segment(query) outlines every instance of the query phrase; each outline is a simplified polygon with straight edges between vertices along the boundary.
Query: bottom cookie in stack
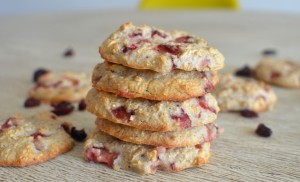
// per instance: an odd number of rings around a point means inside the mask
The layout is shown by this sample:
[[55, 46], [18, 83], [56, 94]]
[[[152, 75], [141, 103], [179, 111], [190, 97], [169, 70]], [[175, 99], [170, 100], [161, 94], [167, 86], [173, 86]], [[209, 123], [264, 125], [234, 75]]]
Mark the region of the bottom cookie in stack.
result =
[[111, 136], [97, 129], [93, 134], [85, 143], [84, 154], [86, 160], [91, 161], [97, 163], [105, 163], [110, 166], [115, 170], [124, 169], [130, 171], [136, 172], [142, 174], [154, 174], [158, 168], [159, 169], [165, 171], [179, 171], [184, 169], [203, 165], [207, 163], [209, 159], [210, 155], [210, 143], [206, 142], [192, 146], [172, 148], [158, 147], [150, 146], [146, 145], [136, 144], [125, 142]]

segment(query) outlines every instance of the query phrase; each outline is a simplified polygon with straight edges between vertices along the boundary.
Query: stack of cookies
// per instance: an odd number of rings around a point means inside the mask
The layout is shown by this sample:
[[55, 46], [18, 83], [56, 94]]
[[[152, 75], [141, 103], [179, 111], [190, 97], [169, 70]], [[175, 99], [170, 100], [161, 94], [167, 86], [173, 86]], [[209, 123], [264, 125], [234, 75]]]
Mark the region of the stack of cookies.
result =
[[218, 136], [218, 126], [214, 123], [219, 109], [216, 100], [210, 93], [218, 82], [217, 70], [221, 69], [224, 64], [224, 57], [217, 49], [210, 47], [204, 39], [192, 36], [185, 32], [176, 31], [168, 32], [149, 26], [136, 26], [131, 23], [126, 23], [117, 31], [110, 36], [100, 47], [100, 54], [106, 61], [95, 66], [92, 77], [93, 88], [89, 92], [87, 96], [87, 110], [97, 116], [96, 123], [97, 129], [85, 143], [85, 158], [96, 163], [106, 163], [114, 169], [124, 169], [143, 174], [155, 173], [156, 169], [167, 171], [178, 171], [188, 168], [206, 164], [210, 156], [210, 142]]

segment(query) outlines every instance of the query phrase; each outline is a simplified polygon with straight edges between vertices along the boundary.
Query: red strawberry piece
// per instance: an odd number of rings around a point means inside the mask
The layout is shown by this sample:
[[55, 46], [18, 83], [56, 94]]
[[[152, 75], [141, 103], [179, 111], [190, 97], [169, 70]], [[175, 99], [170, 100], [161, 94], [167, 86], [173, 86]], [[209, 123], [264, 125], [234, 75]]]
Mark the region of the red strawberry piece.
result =
[[6, 129], [10, 128], [12, 126], [17, 126], [17, 119], [15, 117], [11, 117], [7, 119], [2, 125], [0, 129], [0, 133], [1, 132]]
[[137, 46], [133, 44], [129, 46], [124, 45], [122, 49], [122, 52], [125, 53], [129, 51], [135, 50], [137, 47]]
[[120, 106], [120, 107], [113, 109], [111, 111], [115, 117], [119, 119], [128, 121], [130, 120], [130, 116], [135, 114], [134, 111], [127, 112], [126, 108], [124, 106]]
[[167, 36], [167, 35], [162, 33], [157, 30], [153, 30], [151, 34], [152, 39], [155, 35], [156, 35], [162, 38], [166, 38]]
[[157, 46], [157, 51], [161, 53], [168, 53], [179, 56], [181, 53], [182, 55], [182, 51], [178, 45], [165, 45], [161, 44]]
[[198, 102], [201, 107], [206, 110], [209, 110], [211, 112], [216, 113], [216, 110], [213, 108], [207, 105], [205, 101], [204, 101], [200, 98]]
[[109, 152], [106, 148], [94, 146], [95, 147], [90, 148], [87, 152], [87, 157], [89, 161], [92, 161], [98, 163], [105, 163], [109, 165], [111, 167], [113, 167], [114, 160], [117, 159], [118, 155], [116, 152]]
[[183, 37], [179, 37], [175, 39], [175, 42], [180, 43], [193, 43], [196, 41], [192, 38], [194, 37], [188, 36], [181, 36]]
[[280, 74], [282, 73], [278, 72], [275, 71], [271, 73], [271, 79], [276, 79], [280, 77], [282, 75]]
[[191, 125], [191, 121], [189, 117], [184, 111], [185, 110], [181, 109], [181, 114], [179, 115], [172, 115], [171, 118], [177, 120], [179, 123], [180, 121], [180, 126], [185, 129], [188, 128], [190, 128], [192, 124]]

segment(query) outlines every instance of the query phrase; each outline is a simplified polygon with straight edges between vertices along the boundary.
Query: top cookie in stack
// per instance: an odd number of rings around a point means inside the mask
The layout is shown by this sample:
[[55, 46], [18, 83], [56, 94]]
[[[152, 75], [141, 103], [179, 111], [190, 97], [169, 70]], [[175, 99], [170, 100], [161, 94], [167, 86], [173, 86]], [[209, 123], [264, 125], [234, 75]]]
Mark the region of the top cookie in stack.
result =
[[85, 143], [85, 158], [90, 161], [106, 163], [115, 169], [121, 168], [141, 173], [155, 173], [156, 168], [167, 171], [178, 171], [186, 168], [203, 165], [207, 162], [210, 155], [210, 142], [215, 139], [218, 134], [218, 127], [214, 122], [219, 110], [216, 100], [210, 93], [215, 87], [218, 81], [217, 71], [224, 67], [224, 57], [218, 50], [210, 46], [204, 39], [192, 36], [185, 32], [168, 32], [149, 26], [136, 26], [131, 23], [125, 23], [101, 45], [99, 51], [105, 62], [97, 65], [94, 69], [92, 77], [93, 89], [87, 94], [87, 109], [98, 117], [95, 124], [99, 130]]

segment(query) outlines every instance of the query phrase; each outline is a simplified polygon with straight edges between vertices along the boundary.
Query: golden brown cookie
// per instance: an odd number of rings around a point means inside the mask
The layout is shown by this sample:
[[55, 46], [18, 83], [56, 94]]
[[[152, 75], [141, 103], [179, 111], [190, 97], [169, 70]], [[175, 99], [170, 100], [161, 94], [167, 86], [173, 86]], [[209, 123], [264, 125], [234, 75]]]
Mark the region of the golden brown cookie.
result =
[[222, 112], [231, 111], [235, 111], [250, 110], [258, 112], [265, 111], [265, 110], [273, 108], [277, 100], [276, 94], [275, 93], [270, 86], [261, 81], [258, 81], [252, 78], [244, 77], [238, 77], [228, 73], [220, 76], [220, 81], [213, 93], [217, 100], [220, 108]]
[[206, 40], [187, 34], [189, 33], [178, 31], [168, 32], [152, 27], [146, 25], [142, 26], [136, 26], [129, 22], [121, 26], [119, 30], [112, 34], [109, 38], [104, 41], [99, 49], [101, 56], [107, 61], [119, 64], [136, 69], [147, 69], [162, 73], [167, 73], [171, 72], [175, 69], [178, 69], [186, 71], [209, 71], [213, 70], [213, 71], [221, 69], [224, 65], [224, 57], [218, 50], [208, 45]]
[[257, 78], [266, 82], [272, 84], [288, 88], [300, 88], [300, 64], [290, 60], [277, 60], [269, 58], [264, 58], [266, 59], [261, 60], [257, 66], [256, 65], [255, 72], [256, 78]]
[[154, 146], [162, 146], [168, 148], [192, 146], [196, 145], [200, 143], [209, 142], [213, 141], [219, 134], [219, 129], [217, 125], [213, 123], [186, 129], [180, 131], [160, 132], [143, 130], [139, 130], [131, 127], [119, 124], [116, 124], [107, 120], [101, 119], [98, 118], [95, 123], [98, 129], [123, 141], [138, 144], [142, 144]]
[[71, 125], [67, 122], [60, 119], [55, 115], [51, 113], [47, 112], [43, 113], [37, 114], [33, 116], [24, 118], [23, 116], [19, 115], [13, 116], [9, 118], [1, 125], [0, 132], [0, 166], [25, 166], [33, 164], [41, 163], [56, 157], [61, 154], [69, 151], [73, 148], [74, 142], [73, 140], [65, 130], [64, 128]]
[[169, 131], [180, 130], [213, 122], [217, 117], [217, 113], [219, 110], [216, 100], [211, 94], [207, 94], [201, 97], [193, 98], [181, 102], [167, 101], [152, 101], [144, 99], [140, 99], [136, 98], [132, 99], [127, 99], [107, 92], [99, 91], [94, 88], [89, 91], [86, 99], [87, 105], [87, 110], [101, 118], [109, 120], [112, 122], [123, 124], [143, 130], [162, 131]]
[[90, 79], [86, 74], [82, 73], [69, 72], [57, 73], [51, 72], [47, 72], [39, 77], [36, 84], [29, 92], [29, 96], [45, 102], [55, 103], [59, 102], [64, 101], [72, 102], [79, 101], [85, 98], [88, 91], [91, 88]]
[[91, 137], [85, 142], [84, 151], [84, 158], [89, 161], [97, 163], [104, 163], [116, 170], [122, 169], [142, 174], [154, 174], [158, 168], [159, 169], [165, 171], [179, 171], [184, 169], [203, 165], [207, 163], [209, 159], [210, 155], [210, 143], [206, 142], [195, 146], [176, 148], [153, 147], [144, 145], [140, 145], [124, 142], [106, 134], [100, 131], [95, 131]]
[[97, 65], [94, 69], [92, 77], [93, 87], [106, 92], [111, 92], [126, 98], [143, 98], [151, 100], [170, 101], [182, 101], [190, 98], [202, 96], [213, 89], [219, 80], [216, 72], [203, 72], [193, 71], [185, 72], [187, 71], [176, 70], [170, 73], [163, 74], [148, 70], [137, 70], [122, 66], [121, 65], [105, 62]]

